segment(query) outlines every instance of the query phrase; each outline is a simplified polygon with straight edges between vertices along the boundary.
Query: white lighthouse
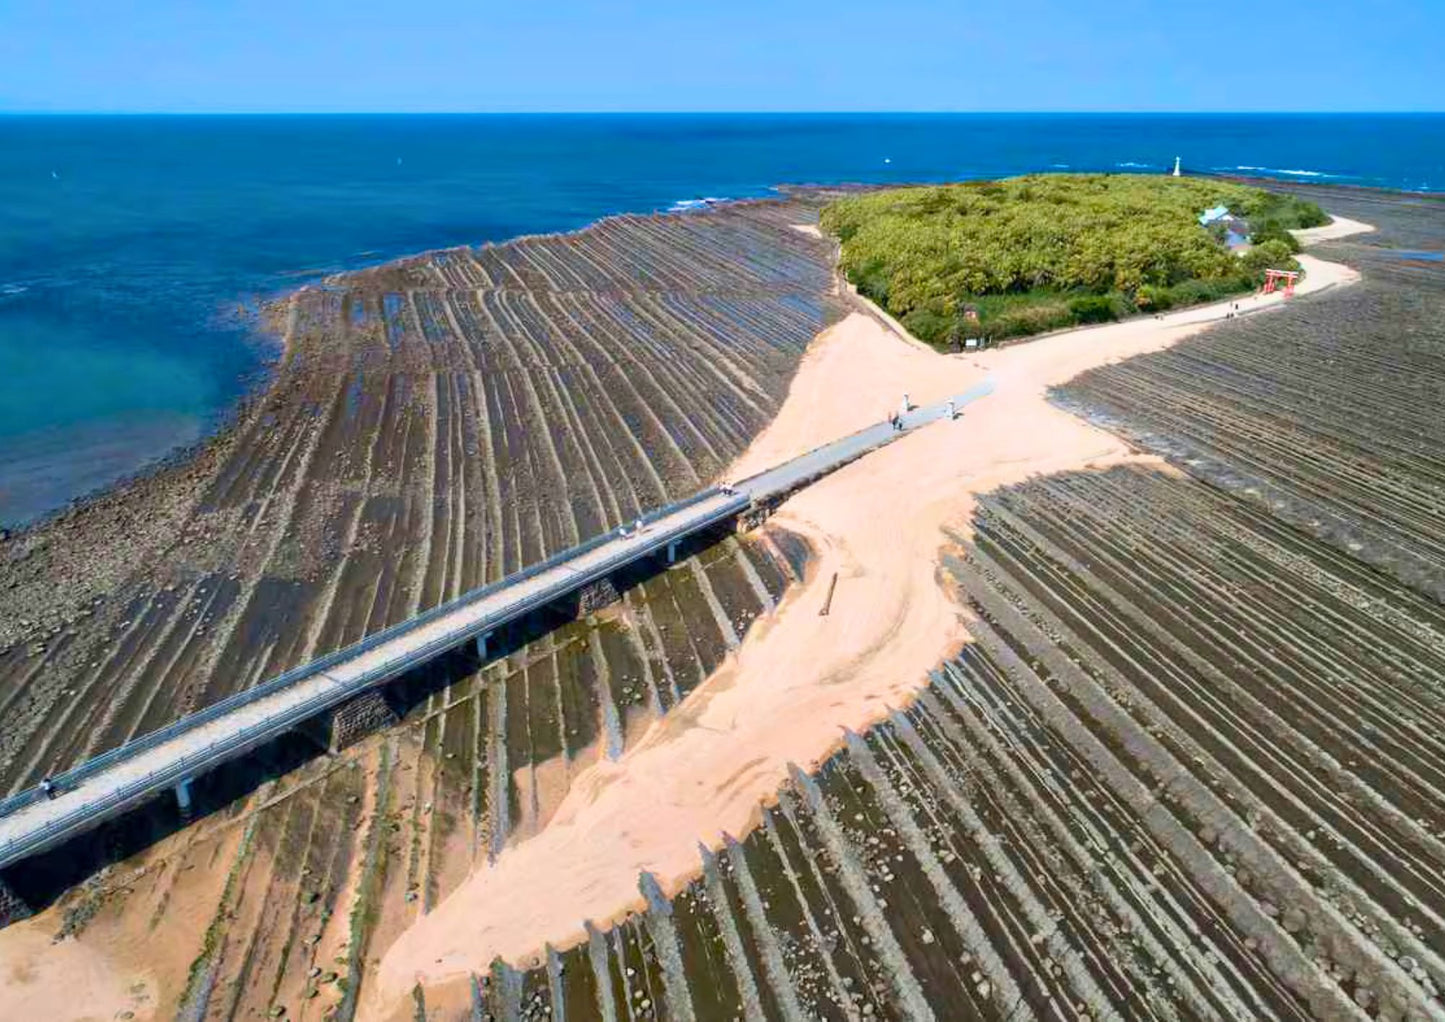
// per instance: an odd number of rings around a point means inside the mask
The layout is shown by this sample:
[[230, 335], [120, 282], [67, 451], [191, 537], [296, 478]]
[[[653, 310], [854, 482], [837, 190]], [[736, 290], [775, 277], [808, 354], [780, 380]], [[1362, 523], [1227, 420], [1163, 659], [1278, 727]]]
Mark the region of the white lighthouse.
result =
[[1176, 156], [1174, 167], [1171, 175], [1175, 177], [1180, 177], [1181, 175], [1180, 156]]

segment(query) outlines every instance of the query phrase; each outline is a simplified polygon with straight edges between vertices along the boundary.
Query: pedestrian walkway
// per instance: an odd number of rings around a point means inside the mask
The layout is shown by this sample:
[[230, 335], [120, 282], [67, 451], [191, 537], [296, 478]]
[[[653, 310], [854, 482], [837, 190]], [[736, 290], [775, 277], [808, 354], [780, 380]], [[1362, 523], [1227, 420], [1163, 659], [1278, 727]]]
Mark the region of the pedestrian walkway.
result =
[[52, 778], [54, 798], [38, 787], [0, 802], [0, 868], [50, 849], [170, 788], [185, 801], [188, 781], [360, 695], [377, 688], [445, 652], [473, 642], [484, 648], [486, 637], [497, 628], [566, 597], [644, 557], [665, 554], [670, 561], [680, 541], [749, 510], [776, 501], [792, 491], [991, 392], [988, 382], [947, 401], [901, 413], [897, 430], [886, 421], [823, 446], [748, 479], [708, 490], [645, 515], [639, 523], [610, 531], [500, 581], [481, 588], [189, 716]]

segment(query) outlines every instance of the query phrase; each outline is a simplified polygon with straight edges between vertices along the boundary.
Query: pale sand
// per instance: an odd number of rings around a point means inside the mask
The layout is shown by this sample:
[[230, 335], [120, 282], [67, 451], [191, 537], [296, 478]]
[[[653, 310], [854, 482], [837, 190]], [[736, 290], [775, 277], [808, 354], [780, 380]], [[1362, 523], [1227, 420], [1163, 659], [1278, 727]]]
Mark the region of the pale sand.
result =
[[1305, 246], [1324, 241], [1332, 240], [1356, 234], [1374, 231], [1376, 228], [1372, 225], [1342, 217], [1335, 216], [1330, 223], [1320, 227], [1295, 230], [1291, 232]]
[[819, 227], [813, 224], [792, 224], [791, 227], [796, 230], [812, 237], [820, 239], [824, 237]]
[[143, 970], [127, 970], [106, 950], [72, 939], [52, 943], [54, 920], [32, 919], [11, 926], [5, 931], [4, 952], [0, 957], [0, 1020], [53, 1020], [57, 1022], [108, 1022], [127, 1012], [138, 1022], [155, 1017], [154, 979]]
[[[242, 829], [211, 816], [108, 873], [100, 889], [79, 891], [31, 919], [0, 929], [0, 1020], [114, 1020], [131, 1011], [136, 1021], [172, 1017], [227, 880], [227, 871], [210, 864], [231, 861], [240, 842]], [[99, 905], [79, 936], [51, 943], [69, 908], [82, 908], [90, 897], [99, 897]]]
[[[860, 731], [911, 699], [930, 671], [968, 639], [952, 594], [939, 577], [938, 560], [945, 525], [967, 535], [974, 495], [1040, 474], [1156, 459], [1132, 453], [1124, 442], [1046, 403], [1045, 390], [1089, 368], [1169, 346], [1225, 316], [1230, 302], [1166, 316], [1065, 333], [1003, 350], [947, 357], [919, 350], [867, 315], [853, 314], [815, 341], [776, 420], [729, 472], [736, 478], [884, 417], [905, 390], [918, 404], [946, 397], [992, 375], [997, 389], [952, 423], [941, 422], [901, 439], [796, 495], [780, 510], [776, 521], [807, 536], [819, 553], [808, 580], [790, 592], [774, 615], [757, 626], [727, 663], [618, 761], [600, 761], [582, 773], [544, 830], [510, 847], [407, 931], [385, 954], [362, 1017], [409, 1018], [413, 983], [433, 989], [485, 970], [495, 955], [520, 965], [532, 964], [545, 943], [561, 948], [583, 939], [583, 920], [603, 926], [640, 905], [638, 873], [650, 870], [672, 892], [699, 870], [698, 842], [717, 845], [722, 834], [742, 835], [785, 778], [789, 762], [812, 769], [835, 749], [845, 728]], [[1351, 269], [1303, 256], [1308, 275], [1299, 294], [1359, 278]], [[829, 616], [817, 614], [832, 573], [840, 576]], [[1276, 295], [1241, 300], [1248, 309], [1280, 303]]]

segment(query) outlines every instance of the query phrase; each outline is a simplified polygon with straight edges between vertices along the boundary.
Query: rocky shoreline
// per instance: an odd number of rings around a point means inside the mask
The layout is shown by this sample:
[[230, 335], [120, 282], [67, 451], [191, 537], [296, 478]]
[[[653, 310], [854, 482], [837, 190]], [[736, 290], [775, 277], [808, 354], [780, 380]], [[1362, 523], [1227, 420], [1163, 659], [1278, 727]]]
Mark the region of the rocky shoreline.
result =
[[0, 656], [13, 646], [42, 644], [59, 635], [76, 620], [90, 616], [136, 560], [135, 550], [151, 550], [166, 538], [161, 524], [185, 513], [185, 495], [209, 479], [239, 435], [243, 433], [274, 384], [285, 358], [283, 320], [289, 297], [267, 303], [261, 314], [262, 332], [277, 341], [278, 355], [264, 360], [255, 380], [202, 438], [178, 448], [106, 486], [74, 498], [64, 506], [18, 525], [0, 529]]
[[429, 253], [337, 276], [294, 293], [266, 310], [268, 331], [286, 343], [278, 365], [213, 435], [129, 480], [8, 535], [0, 546], [0, 706], [8, 725], [0, 740], [0, 791], [12, 789], [473, 585], [487, 581], [652, 504], [689, 492], [742, 448], [778, 405], [804, 347], [835, 313], [830, 247], [787, 226], [816, 219], [817, 199], [795, 195], [685, 214], [611, 218], [577, 232]]

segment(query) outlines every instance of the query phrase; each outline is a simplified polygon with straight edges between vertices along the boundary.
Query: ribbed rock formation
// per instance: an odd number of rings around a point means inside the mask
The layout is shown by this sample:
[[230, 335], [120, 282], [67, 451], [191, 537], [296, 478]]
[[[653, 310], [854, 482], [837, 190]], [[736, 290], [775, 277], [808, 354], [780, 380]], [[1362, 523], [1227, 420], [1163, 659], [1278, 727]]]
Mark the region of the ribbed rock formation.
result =
[[[816, 219], [815, 204], [792, 200], [738, 204], [701, 214], [611, 218], [579, 232], [434, 253], [336, 277], [293, 295], [274, 315], [288, 347], [272, 382], [230, 430], [190, 460], [0, 545], [0, 792], [11, 790], [520, 567], [701, 487], [739, 454], [779, 407], [804, 347], [837, 315], [830, 245], [789, 225]], [[752, 593], [757, 579], [739, 567], [718, 584]], [[701, 574], [685, 613], [716, 604]], [[689, 680], [699, 669], [692, 656], [668, 669]]]

